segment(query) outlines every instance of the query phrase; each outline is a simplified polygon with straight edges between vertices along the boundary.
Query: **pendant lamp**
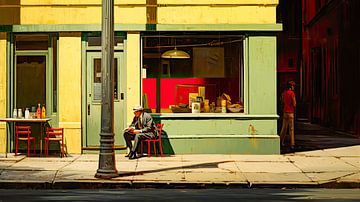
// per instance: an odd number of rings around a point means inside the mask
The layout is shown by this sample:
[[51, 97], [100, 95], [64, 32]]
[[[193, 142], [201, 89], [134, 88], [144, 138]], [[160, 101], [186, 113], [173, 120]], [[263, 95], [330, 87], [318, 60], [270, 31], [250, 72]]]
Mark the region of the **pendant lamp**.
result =
[[172, 50], [169, 50], [165, 52], [161, 55], [161, 58], [174, 59], [186, 59], [190, 58], [190, 55], [184, 51], [180, 50], [179, 51], [176, 47]]

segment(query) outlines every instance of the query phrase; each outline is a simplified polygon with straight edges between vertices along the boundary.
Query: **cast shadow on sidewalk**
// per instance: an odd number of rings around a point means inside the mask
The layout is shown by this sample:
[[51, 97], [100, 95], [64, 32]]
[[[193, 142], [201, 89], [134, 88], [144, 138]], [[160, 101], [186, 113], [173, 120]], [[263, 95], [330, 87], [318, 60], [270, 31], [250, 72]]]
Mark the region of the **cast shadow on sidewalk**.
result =
[[184, 169], [193, 169], [200, 168], [198, 169], [207, 168], [218, 168], [219, 166], [219, 164], [224, 163], [235, 162], [233, 161], [221, 161], [217, 162], [203, 163], [191, 165], [186, 166], [182, 166], [166, 168], [157, 169], [142, 171], [136, 172], [138, 171], [126, 172], [119, 172], [119, 176], [117, 177], [124, 177], [138, 175], [143, 175], [149, 173], [154, 173], [166, 171]]
[[319, 125], [307, 122], [297, 121], [295, 123], [295, 145], [296, 143], [295, 149], [291, 150], [289, 146], [289, 136], [286, 136], [285, 143], [286, 141], [286, 146], [281, 148], [281, 153], [283, 154], [287, 153], [308, 151], [328, 149], [343, 147], [351, 146], [360, 145], [360, 139], [347, 133], [345, 133], [331, 129], [332, 128], [323, 127]]

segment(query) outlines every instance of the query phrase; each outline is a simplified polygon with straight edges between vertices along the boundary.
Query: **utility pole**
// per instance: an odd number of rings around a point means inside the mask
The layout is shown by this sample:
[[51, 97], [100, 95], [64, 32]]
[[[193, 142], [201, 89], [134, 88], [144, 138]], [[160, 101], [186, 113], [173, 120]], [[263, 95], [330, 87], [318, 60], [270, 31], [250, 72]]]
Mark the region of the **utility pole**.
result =
[[96, 178], [108, 179], [119, 176], [115, 166], [114, 139], [114, 106], [113, 102], [114, 98], [114, 87], [113, 83], [114, 77], [114, 0], [102, 0], [102, 32], [101, 36], [102, 50], [101, 76], [102, 84], [102, 94], [101, 117], [100, 147], [99, 160], [99, 165], [97, 171], [95, 175]]

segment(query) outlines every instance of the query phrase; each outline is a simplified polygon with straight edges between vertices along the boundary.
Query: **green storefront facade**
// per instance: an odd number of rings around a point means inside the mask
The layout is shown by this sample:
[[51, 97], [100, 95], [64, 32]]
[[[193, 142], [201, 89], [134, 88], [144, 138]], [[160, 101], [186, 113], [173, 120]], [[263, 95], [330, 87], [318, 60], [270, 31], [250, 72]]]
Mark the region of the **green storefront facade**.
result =
[[[155, 13], [141, 0], [130, 3], [114, 3], [118, 10], [128, 12], [132, 9], [138, 9], [144, 11], [137, 14], [144, 17], [140, 19], [127, 16], [120, 23], [115, 14], [115, 35], [117, 39], [115, 54], [117, 61], [117, 72], [115, 116], [115, 146], [121, 148], [124, 144], [121, 132], [131, 121], [133, 115], [131, 109], [133, 105], [142, 104], [150, 111], [156, 122], [164, 123], [163, 145], [165, 153], [172, 154], [280, 154], [279, 138], [277, 130], [276, 89], [276, 33], [282, 30], [282, 25], [275, 22], [277, 0], [251, 0], [244, 2], [216, 1], [213, 5], [206, 1], [185, 1], [181, 5], [175, 0], [157, 1], [157, 16], [154, 22], [146, 17], [146, 13]], [[0, 24], [0, 54], [6, 60], [0, 60], [0, 70], [5, 74], [0, 78], [2, 90], [0, 100], [2, 104], [0, 111], [1, 117], [9, 117], [16, 106], [16, 81], [12, 81], [17, 64], [15, 57], [21, 52], [15, 47], [22, 42], [46, 38], [49, 42], [46, 51], [46, 69], [44, 101], [49, 107], [47, 116], [52, 117], [51, 125], [64, 127], [68, 153], [82, 153], [91, 152], [99, 146], [99, 132], [97, 128], [100, 120], [98, 109], [99, 100], [94, 99], [99, 91], [96, 65], [101, 58], [100, 47], [97, 43], [101, 32], [101, 27], [97, 18], [88, 13], [93, 9], [99, 12], [101, 7], [100, 0], [88, 4], [73, 0], [71, 5], [61, 1], [51, 6], [45, 1], [21, 3], [19, 15], [23, 15], [22, 22], [8, 22]], [[243, 111], [236, 113], [201, 112], [197, 113], [176, 113], [169, 108], [180, 105], [190, 97], [179, 97], [193, 93], [194, 86], [206, 87], [207, 97], [212, 104], [221, 93], [232, 92], [233, 103], [242, 103]], [[177, 47], [190, 53], [190, 59], [181, 60], [160, 58], [163, 51]], [[13, 151], [13, 142], [7, 131], [7, 125], [0, 124], [0, 140], [9, 146], [9, 152]], [[198, 8], [202, 14], [193, 18], [184, 15], [181, 19], [171, 13], [183, 12], [182, 9], [191, 10], [196, 13]], [[211, 68], [213, 64], [221, 66], [222, 75], [215, 75], [202, 70], [194, 70], [199, 67]], [[88, 18], [84, 19], [71, 10], [63, 18], [57, 17], [56, 13], [71, 8], [85, 13]], [[41, 12], [30, 12], [30, 9], [48, 9], [42, 18], [38, 18]], [[244, 17], [245, 13], [225, 12], [237, 9], [255, 14]], [[33, 46], [25, 56], [33, 57], [37, 47]], [[208, 54], [205, 59], [201, 59], [202, 52]], [[177, 86], [171, 89], [167, 84]], [[48, 23], [41, 21], [48, 18]], [[125, 153], [124, 149], [116, 152]], [[47, 16], [48, 12], [55, 12]], [[253, 16], [257, 13], [259, 17]]]
[[246, 37], [244, 45], [244, 88], [244, 113], [201, 113], [197, 114], [181, 113], [171, 113], [153, 114], [154, 119], [165, 124], [165, 129], [164, 150], [169, 153], [174, 153], [199, 154], [203, 153], [218, 154], [279, 154], [280, 150], [279, 137], [277, 133], [277, 122], [278, 116], [276, 113], [276, 36], [261, 36], [262, 32], [256, 35], [257, 32], [250, 32], [253, 34]]

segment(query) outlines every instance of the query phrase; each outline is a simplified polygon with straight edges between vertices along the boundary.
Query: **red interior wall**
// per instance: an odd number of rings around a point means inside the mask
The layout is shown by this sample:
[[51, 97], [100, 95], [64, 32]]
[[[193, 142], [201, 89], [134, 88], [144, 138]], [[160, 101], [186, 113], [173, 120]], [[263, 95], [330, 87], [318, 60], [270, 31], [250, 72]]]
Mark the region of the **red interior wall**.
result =
[[[160, 84], [161, 108], [169, 108], [169, 105], [177, 105], [183, 103], [188, 105], [188, 94], [192, 92], [196, 93], [198, 90], [198, 86], [205, 86], [205, 94], [207, 100], [208, 98], [210, 102], [216, 102], [216, 97], [219, 96], [223, 93], [229, 94], [232, 99], [232, 102], [235, 103], [239, 100], [239, 82], [238, 78], [160, 78]], [[147, 78], [143, 80], [143, 93], [147, 95], [148, 99], [149, 108], [156, 108], [156, 78]]]

